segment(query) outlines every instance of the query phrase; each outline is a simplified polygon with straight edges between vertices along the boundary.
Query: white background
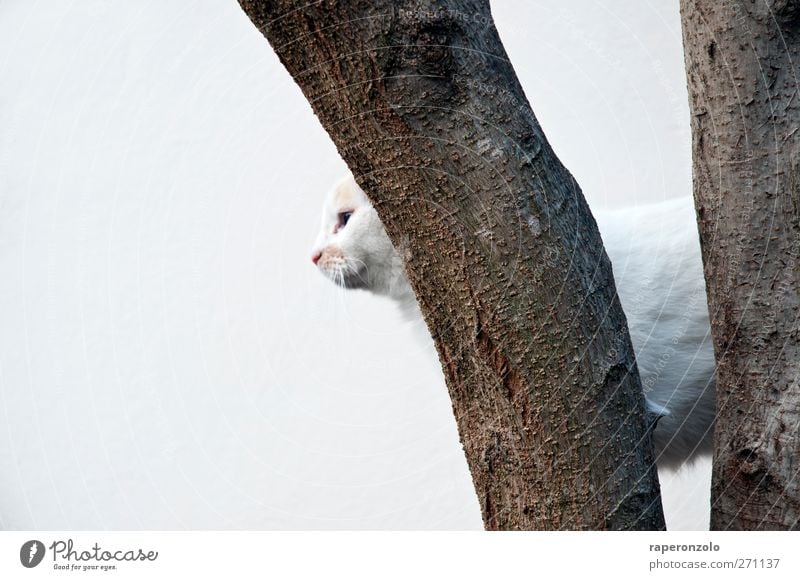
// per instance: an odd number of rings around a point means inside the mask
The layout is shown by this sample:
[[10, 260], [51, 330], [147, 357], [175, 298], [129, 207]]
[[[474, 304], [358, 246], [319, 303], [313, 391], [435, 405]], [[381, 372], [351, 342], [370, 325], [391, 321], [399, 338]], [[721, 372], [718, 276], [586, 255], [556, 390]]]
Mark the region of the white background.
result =
[[[120, 0], [0, 0], [0, 529], [204, 529], [481, 528], [480, 516], [438, 366], [389, 304], [360, 293], [339, 291], [313, 269], [309, 257], [324, 192], [345, 167], [296, 86], [234, 0], [132, 2]], [[505, 0], [492, 3], [497, 25], [531, 103], [555, 149], [578, 180], [592, 207], [629, 205], [690, 194], [690, 139], [677, 0]], [[668, 518], [679, 527], [702, 528], [707, 517], [708, 465], [696, 472], [662, 476]]]

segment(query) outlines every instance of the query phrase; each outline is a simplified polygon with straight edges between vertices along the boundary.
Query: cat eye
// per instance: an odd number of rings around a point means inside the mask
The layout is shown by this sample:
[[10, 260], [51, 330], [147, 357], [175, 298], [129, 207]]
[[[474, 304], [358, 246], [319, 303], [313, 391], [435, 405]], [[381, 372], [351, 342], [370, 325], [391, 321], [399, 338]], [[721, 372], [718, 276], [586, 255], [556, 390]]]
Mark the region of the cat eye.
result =
[[352, 211], [346, 211], [338, 213], [338, 219], [337, 230], [338, 230], [346, 226], [353, 213]]

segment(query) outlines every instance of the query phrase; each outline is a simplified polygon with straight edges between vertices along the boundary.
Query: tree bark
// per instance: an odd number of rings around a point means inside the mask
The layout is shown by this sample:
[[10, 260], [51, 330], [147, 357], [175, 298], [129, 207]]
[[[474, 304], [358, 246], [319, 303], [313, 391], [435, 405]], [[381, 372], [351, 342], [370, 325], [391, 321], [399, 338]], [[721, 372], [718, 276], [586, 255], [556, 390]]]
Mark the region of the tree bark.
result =
[[641, 389], [624, 317], [597, 228], [575, 180], [556, 158], [533, 114], [497, 34], [487, 0], [416, 1], [330, 0], [309, 3], [286, 0], [239, 0], [242, 7], [276, 51], [377, 210], [393, 242], [402, 255], [442, 363], [461, 437], [487, 529], [664, 529], [664, 523]]
[[694, 191], [700, 232], [713, 337], [717, 361], [717, 414], [713, 476], [711, 525], [713, 529], [798, 529], [800, 518], [800, 340], [800, 261], [800, 100], [797, 68], [800, 56], [800, 3], [795, 0], [681, 0], [684, 45], [692, 116]]

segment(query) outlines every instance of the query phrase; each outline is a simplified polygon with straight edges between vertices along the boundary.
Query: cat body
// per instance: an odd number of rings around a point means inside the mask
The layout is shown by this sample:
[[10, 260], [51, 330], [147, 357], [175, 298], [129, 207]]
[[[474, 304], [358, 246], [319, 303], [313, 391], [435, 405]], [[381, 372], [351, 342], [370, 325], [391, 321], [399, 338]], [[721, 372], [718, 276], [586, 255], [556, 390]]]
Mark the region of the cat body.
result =
[[[659, 466], [675, 467], [686, 461], [711, 450], [714, 412], [714, 361], [697, 229], [691, 198], [668, 201], [615, 211], [599, 211], [594, 214], [613, 268], [618, 294], [626, 315], [648, 408], [661, 415], [654, 431], [654, 448]], [[409, 319], [421, 319], [415, 296], [406, 278], [404, 266], [367, 197], [349, 174], [331, 190], [325, 201], [320, 232], [311, 259], [325, 275], [342, 287], [365, 290], [393, 299]]]

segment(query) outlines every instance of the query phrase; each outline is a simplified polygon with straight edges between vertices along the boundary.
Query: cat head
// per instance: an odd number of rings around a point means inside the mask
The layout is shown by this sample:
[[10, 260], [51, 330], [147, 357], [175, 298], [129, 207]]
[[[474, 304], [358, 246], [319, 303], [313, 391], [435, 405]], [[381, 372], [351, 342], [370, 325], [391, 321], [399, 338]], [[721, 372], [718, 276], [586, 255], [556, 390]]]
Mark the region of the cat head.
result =
[[320, 230], [312, 251], [312, 261], [324, 275], [342, 287], [363, 289], [379, 294], [396, 297], [407, 294], [410, 290], [405, 277], [403, 264], [395, 250], [375, 210], [362, 190], [350, 174], [337, 183], [327, 195], [324, 203]]

